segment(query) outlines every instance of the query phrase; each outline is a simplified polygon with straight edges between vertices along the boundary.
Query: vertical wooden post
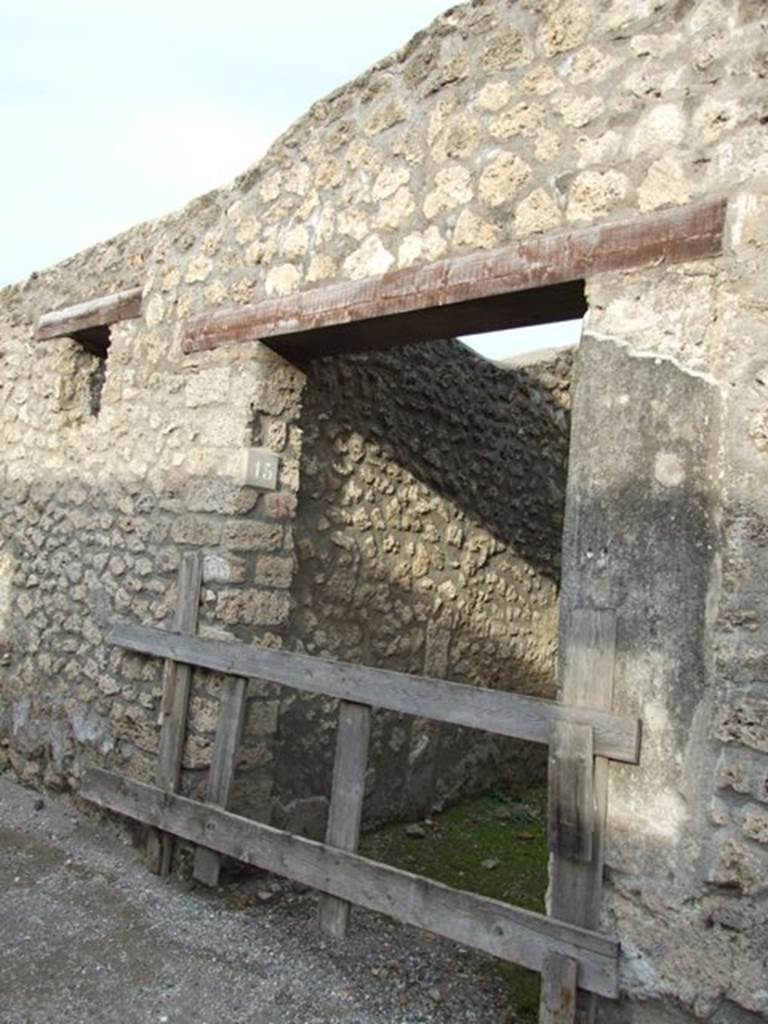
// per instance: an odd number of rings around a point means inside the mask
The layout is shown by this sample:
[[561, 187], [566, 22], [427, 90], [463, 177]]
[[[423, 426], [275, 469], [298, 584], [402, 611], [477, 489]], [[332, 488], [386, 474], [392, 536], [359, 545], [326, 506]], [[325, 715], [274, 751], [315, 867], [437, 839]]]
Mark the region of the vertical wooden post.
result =
[[[175, 792], [179, 784], [192, 673], [192, 666], [166, 660], [164, 668], [164, 683], [160, 715], [160, 734], [156, 783], [159, 788]], [[177, 632], [194, 635], [197, 630], [202, 573], [202, 559], [199, 552], [187, 552], [182, 557], [178, 577], [178, 597], [172, 628]], [[156, 829], [150, 829], [147, 836], [146, 861], [150, 870], [164, 876], [170, 872], [173, 837]]]
[[[608, 761], [595, 757], [590, 794], [588, 771], [584, 771], [593, 737], [587, 737], [581, 726], [554, 730], [549, 784], [550, 814], [556, 817], [556, 834], [551, 843], [563, 838], [563, 846], [551, 847], [548, 904], [549, 916], [596, 931], [599, 927], [605, 840], [605, 825], [607, 801]], [[560, 697], [565, 704], [610, 710], [612, 705], [616, 638], [616, 618], [614, 610], [575, 609], [566, 621], [561, 636], [561, 652], [559, 665]], [[575, 1024], [590, 1024], [594, 1020], [596, 1001], [595, 995], [579, 992], [576, 1004]], [[561, 983], [554, 974], [560, 967], [548, 962], [542, 975], [543, 997]], [[547, 1021], [545, 1004], [542, 998], [540, 1021]]]
[[557, 954], [549, 954], [546, 959], [542, 976], [542, 991], [539, 1024], [574, 1024], [576, 1009], [576, 991], [578, 964], [573, 959]]
[[[326, 842], [330, 846], [353, 852], [357, 850], [361, 822], [370, 732], [371, 712], [368, 706], [342, 700], [340, 704], [336, 749]], [[326, 894], [321, 897], [319, 907], [319, 924], [322, 931], [335, 938], [343, 938], [346, 932], [350, 905], [347, 901]]]
[[[224, 692], [218, 720], [212, 758], [206, 790], [206, 802], [226, 809], [229, 799], [237, 761], [237, 757], [245, 714], [248, 682], [244, 679], [227, 679], [224, 684]], [[221, 858], [219, 853], [198, 845], [195, 852], [193, 878], [214, 888], [218, 884]]]
[[561, 857], [583, 863], [589, 863], [592, 857], [595, 822], [593, 730], [591, 726], [558, 721], [553, 728], [549, 751], [549, 850], [552, 857]]

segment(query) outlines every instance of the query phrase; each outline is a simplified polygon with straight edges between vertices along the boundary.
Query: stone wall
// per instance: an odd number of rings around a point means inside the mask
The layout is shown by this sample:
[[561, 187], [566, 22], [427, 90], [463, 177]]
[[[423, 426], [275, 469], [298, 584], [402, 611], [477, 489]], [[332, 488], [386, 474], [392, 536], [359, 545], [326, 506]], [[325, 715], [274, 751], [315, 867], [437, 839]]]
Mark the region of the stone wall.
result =
[[[543, 696], [553, 696], [560, 552], [567, 458], [572, 350], [508, 370], [485, 361], [457, 342], [443, 341], [384, 352], [316, 360], [308, 370], [301, 421], [303, 436], [298, 516], [294, 527], [299, 565], [293, 589], [295, 608], [288, 632], [307, 652], [364, 664]], [[435, 803], [502, 782], [507, 776], [544, 776], [543, 749], [405, 716], [376, 712], [366, 807], [368, 820], [424, 815]], [[305, 796], [321, 820], [329, 787], [334, 738], [333, 715], [324, 715], [320, 699], [296, 697], [281, 714], [276, 777], [280, 798]], [[323, 760], [318, 759], [317, 735], [325, 737]]]
[[[717, 260], [588, 279], [588, 335], [575, 410], [563, 570], [564, 605], [612, 603], [618, 611], [621, 655], [615, 701], [644, 717], [645, 748], [639, 768], [612, 767], [605, 925], [621, 937], [623, 1003], [601, 1009], [605, 1021], [754, 1021], [768, 1015], [764, 960], [768, 871], [764, 654], [766, 642], [765, 377], [768, 146], [766, 142], [767, 8], [757, 0], [486, 0], [453, 8], [398, 52], [318, 104], [232, 185], [0, 292], [0, 719], [5, 755], [24, 778], [74, 786], [88, 761], [101, 761], [144, 778], [151, 770], [159, 687], [158, 666], [105, 647], [104, 632], [113, 616], [168, 622], [177, 552], [195, 546], [206, 554], [203, 631], [274, 645], [298, 640], [290, 597], [295, 555], [293, 523], [300, 480], [302, 374], [256, 343], [193, 356], [181, 353], [182, 328], [190, 315], [491, 247], [562, 226], [596, 223], [709, 197], [728, 197], [726, 250]], [[144, 316], [114, 327], [99, 410], [91, 403], [88, 382], [94, 368], [70, 339], [35, 343], [34, 325], [42, 312], [136, 285], [144, 288]], [[280, 491], [261, 497], [239, 486], [241, 450], [257, 438], [281, 454]], [[186, 783], [195, 790], [206, 764], [217, 679], [198, 679]], [[281, 715], [278, 694], [261, 689], [248, 724], [260, 777], [269, 780], [274, 749], [267, 741]], [[253, 791], [247, 799], [268, 806], [269, 793]]]

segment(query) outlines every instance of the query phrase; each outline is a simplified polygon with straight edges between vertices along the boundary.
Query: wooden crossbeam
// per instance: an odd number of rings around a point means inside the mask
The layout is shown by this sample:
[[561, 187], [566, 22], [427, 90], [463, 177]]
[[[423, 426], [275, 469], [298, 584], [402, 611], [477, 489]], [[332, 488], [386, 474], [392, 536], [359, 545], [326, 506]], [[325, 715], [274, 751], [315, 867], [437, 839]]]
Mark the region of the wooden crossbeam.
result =
[[119, 623], [111, 629], [110, 641], [120, 646], [233, 675], [281, 683], [303, 691], [324, 694], [344, 700], [541, 743], [549, 743], [553, 722], [566, 721], [589, 726], [594, 730], [594, 750], [599, 756], [636, 764], [639, 756], [640, 726], [638, 719], [608, 711], [438, 680], [287, 652], [256, 648], [246, 644], [187, 636], [158, 628]]
[[319, 843], [100, 769], [90, 769], [83, 779], [80, 795], [102, 807], [139, 820], [242, 861], [288, 877], [332, 895], [539, 972], [552, 952], [577, 963], [580, 987], [614, 999], [618, 993], [618, 942], [598, 933], [461, 890], [455, 890], [434, 881]]
[[583, 289], [569, 289], [567, 285], [599, 273], [713, 257], [721, 253], [726, 209], [724, 201], [714, 200], [641, 215], [616, 222], [556, 231], [530, 237], [495, 250], [444, 259], [427, 266], [396, 271], [358, 282], [343, 282], [286, 297], [266, 299], [248, 306], [201, 315], [187, 322], [183, 343], [184, 352], [207, 350], [226, 343], [265, 340], [287, 358], [306, 358], [338, 352], [449, 337], [530, 321], [531, 312], [521, 312], [515, 300], [490, 310], [487, 301], [552, 286], [555, 300], [539, 295], [529, 306], [532, 311], [543, 302], [550, 320], [583, 315]]
[[142, 313], [143, 294], [141, 288], [134, 288], [96, 298], [71, 306], [47, 313], [40, 317], [36, 334], [38, 341], [68, 335], [93, 327], [106, 326], [122, 320], [140, 317]]

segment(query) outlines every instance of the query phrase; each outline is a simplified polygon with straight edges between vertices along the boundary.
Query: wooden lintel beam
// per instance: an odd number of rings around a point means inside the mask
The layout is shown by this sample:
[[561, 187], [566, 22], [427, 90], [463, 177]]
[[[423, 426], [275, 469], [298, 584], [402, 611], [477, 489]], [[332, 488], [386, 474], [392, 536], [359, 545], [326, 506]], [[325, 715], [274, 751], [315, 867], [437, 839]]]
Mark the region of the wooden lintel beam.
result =
[[43, 340], [72, 334], [82, 330], [98, 326], [107, 326], [122, 320], [136, 318], [142, 315], [143, 292], [141, 288], [133, 288], [93, 299], [68, 307], [47, 313], [40, 317], [36, 334], [37, 340]]
[[595, 754], [633, 764], [639, 760], [640, 720], [610, 711], [567, 706], [556, 701], [417, 676], [308, 655], [255, 647], [244, 643], [195, 637], [154, 627], [117, 623], [110, 632], [109, 641], [127, 649], [217, 671], [230, 675], [280, 683], [307, 692], [322, 694], [350, 701], [535, 742], [549, 743], [554, 722], [565, 721], [593, 727]]
[[536, 971], [542, 971], [547, 957], [555, 953], [578, 964], [579, 983], [583, 988], [614, 999], [618, 994], [618, 941], [597, 932], [569, 925], [540, 914], [448, 886], [288, 832], [99, 769], [87, 771], [79, 794], [85, 799], [244, 862], [291, 878], [303, 884]]
[[[396, 271], [358, 282], [344, 282], [286, 297], [267, 299], [238, 309], [219, 311], [189, 320], [182, 345], [186, 353], [211, 349], [225, 343], [273, 339], [272, 346], [291, 358], [291, 337], [318, 331], [310, 355], [328, 354], [324, 342], [335, 330], [357, 326], [364, 336], [366, 322], [393, 317], [389, 332], [398, 332], [395, 317], [475, 302], [479, 300], [577, 281], [600, 273], [714, 257], [722, 251], [726, 201], [715, 200], [637, 216], [623, 221], [540, 234], [492, 251], [443, 259], [428, 266]], [[445, 337], [455, 336], [448, 320], [438, 325]], [[420, 340], [410, 335], [419, 327], [417, 322], [399, 341]], [[461, 329], [470, 334], [473, 328], [465, 322]]]

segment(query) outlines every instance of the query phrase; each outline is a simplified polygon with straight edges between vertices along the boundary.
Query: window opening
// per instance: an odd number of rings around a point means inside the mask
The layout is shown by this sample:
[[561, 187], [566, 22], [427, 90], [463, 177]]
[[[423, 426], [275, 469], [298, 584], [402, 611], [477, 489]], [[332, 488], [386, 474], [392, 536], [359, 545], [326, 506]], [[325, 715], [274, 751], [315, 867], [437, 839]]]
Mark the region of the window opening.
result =
[[106, 325], [99, 325], [72, 332], [71, 336], [81, 347], [83, 351], [90, 358], [85, 369], [87, 380], [88, 410], [93, 417], [98, 417], [101, 410], [103, 391], [106, 380], [107, 370], [107, 363], [111, 340], [110, 326]]
[[530, 362], [534, 359], [544, 359], [557, 349], [574, 347], [579, 344], [583, 323], [583, 317], [557, 322], [531, 325], [463, 336], [459, 340], [485, 359], [507, 365], [522, 362]]

